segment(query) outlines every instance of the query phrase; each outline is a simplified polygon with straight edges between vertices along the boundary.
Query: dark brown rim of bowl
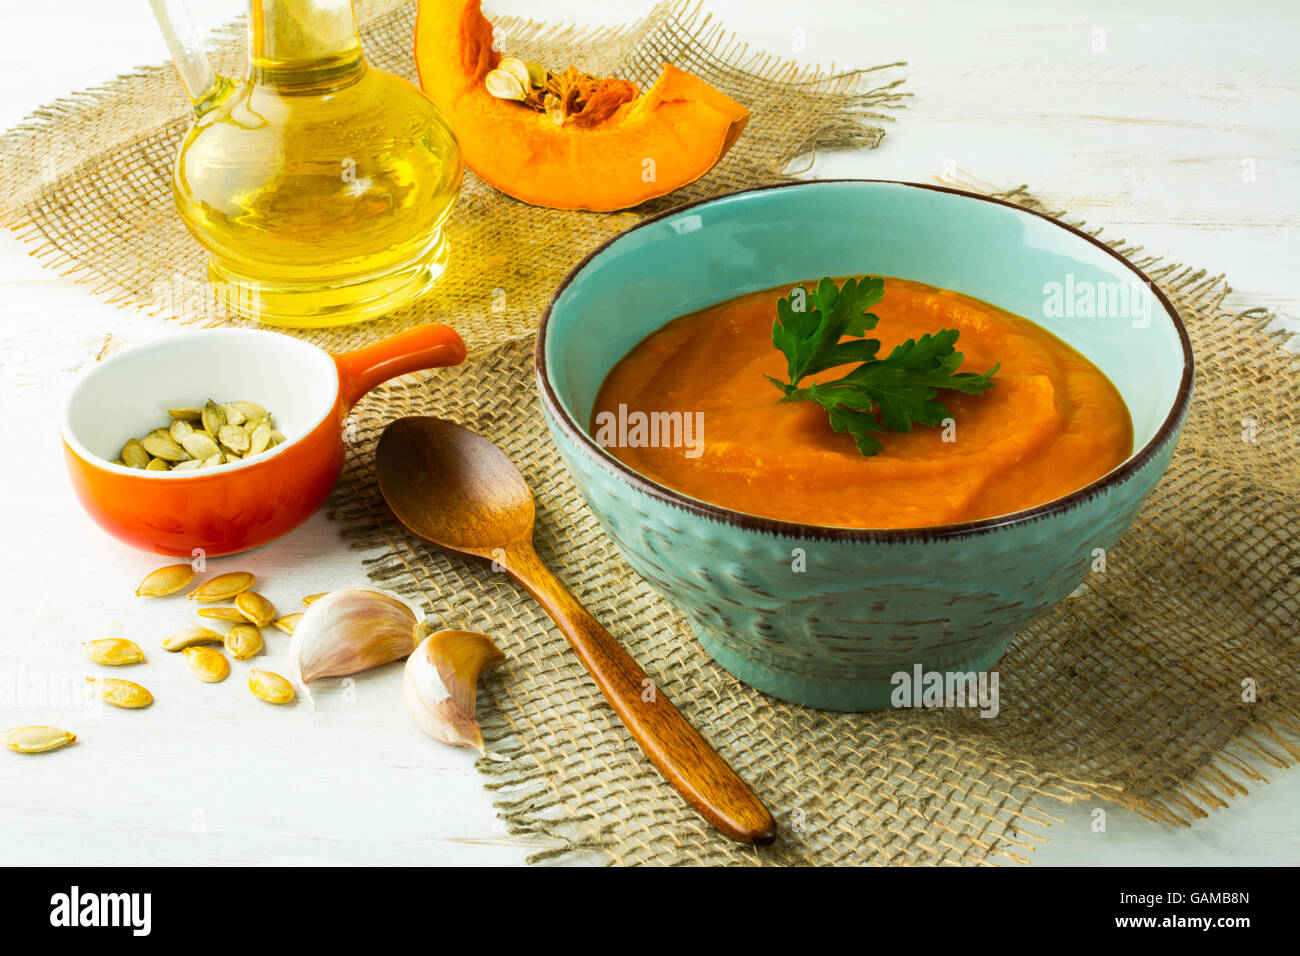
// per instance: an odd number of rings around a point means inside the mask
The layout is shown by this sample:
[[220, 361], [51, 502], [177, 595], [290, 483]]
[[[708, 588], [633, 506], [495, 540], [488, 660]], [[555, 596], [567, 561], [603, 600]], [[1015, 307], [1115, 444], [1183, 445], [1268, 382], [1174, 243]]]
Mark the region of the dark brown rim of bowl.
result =
[[[534, 356], [535, 370], [543, 403], [558, 427], [597, 463], [635, 489], [658, 500], [706, 518], [758, 532], [800, 539], [899, 544], [970, 537], [1010, 526], [1030, 523], [1067, 512], [1112, 487], [1124, 483], [1154, 458], [1173, 437], [1185, 417], [1190, 403], [1194, 374], [1194, 360], [1190, 340], [1176, 309], [1153, 281], [1129, 261], [1093, 236], [1054, 218], [1007, 201], [950, 187], [893, 180], [840, 178], [777, 183], [735, 191], [686, 203], [646, 218], [602, 243], [570, 270], [550, 298], [537, 332]], [[773, 189], [814, 187], [821, 183], [863, 183], [886, 184], [947, 193], [978, 201], [1004, 206], [1026, 215], [1039, 217], [1105, 251], [1149, 286], [1159, 300], [1179, 336], [1183, 354], [1183, 374], [1171, 410], [1155, 434], [1142, 448], [1102, 477], [1065, 496], [1025, 510], [969, 522], [900, 529], [866, 529], [804, 524], [762, 517], [692, 498], [644, 477], [599, 447], [583, 428], [573, 422], [556, 395], [546, 375], [546, 333], [556, 301], [585, 267], [616, 241], [634, 231], [694, 207], [739, 196]]]

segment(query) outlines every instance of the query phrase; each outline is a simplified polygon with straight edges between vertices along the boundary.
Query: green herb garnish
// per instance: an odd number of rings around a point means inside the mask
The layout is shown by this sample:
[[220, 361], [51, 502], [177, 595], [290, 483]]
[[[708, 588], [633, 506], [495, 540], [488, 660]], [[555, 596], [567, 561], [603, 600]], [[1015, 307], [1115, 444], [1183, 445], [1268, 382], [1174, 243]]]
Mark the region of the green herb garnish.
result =
[[[948, 414], [948, 408], [936, 398], [939, 388], [977, 395], [990, 388], [1000, 363], [984, 373], [957, 372], [965, 357], [954, 349], [960, 331], [944, 329], [898, 345], [886, 358], [876, 358], [881, 341], [861, 337], [877, 325], [878, 317], [866, 310], [883, 299], [883, 280], [866, 275], [861, 281], [849, 277], [839, 288], [830, 277], [823, 278], [811, 294], [800, 287], [778, 302], [772, 334], [773, 344], [787, 357], [789, 382], [766, 376], [784, 394], [780, 401], [812, 400], [826, 409], [834, 432], [851, 434], [861, 455], [872, 456], [884, 447], [871, 433], [889, 430], [909, 433], [914, 422], [929, 426], [939, 425]], [[803, 378], [852, 362], [862, 363], [840, 378], [799, 387]]]

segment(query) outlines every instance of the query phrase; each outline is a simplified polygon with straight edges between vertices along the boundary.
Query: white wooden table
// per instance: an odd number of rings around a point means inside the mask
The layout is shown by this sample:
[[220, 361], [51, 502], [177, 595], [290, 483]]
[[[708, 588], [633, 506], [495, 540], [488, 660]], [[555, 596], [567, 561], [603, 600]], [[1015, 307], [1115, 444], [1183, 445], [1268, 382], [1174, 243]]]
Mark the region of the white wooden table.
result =
[[[62, 471], [56, 424], [60, 398], [76, 372], [94, 361], [109, 336], [126, 344], [176, 332], [158, 321], [106, 305], [27, 258], [26, 249], [6, 234], [0, 236], [0, 380], [3, 384], [6, 448], [0, 474], [0, 606], [5, 610], [0, 675], [11, 690], [0, 724], [49, 723], [75, 728], [83, 742], [51, 758], [30, 760], [0, 752], [0, 864], [518, 863], [535, 843], [504, 833], [466, 753], [443, 748], [420, 736], [397, 704], [398, 667], [360, 677], [353, 704], [328, 695], [315, 715], [305, 706], [275, 711], [250, 697], [239, 679], [202, 687], [156, 641], [191, 613], [174, 602], [143, 603], [132, 596], [134, 584], [159, 561], [109, 540], [75, 506]], [[707, 0], [707, 7], [755, 47], [846, 67], [905, 59], [913, 100], [879, 150], [819, 158], [814, 174], [928, 180], [955, 170], [999, 186], [1027, 183], [1040, 195], [1159, 254], [1225, 271], [1237, 289], [1232, 302], [1300, 315], [1295, 224], [1300, 217], [1300, 68], [1294, 56], [1300, 18], [1296, 4], [1196, 0], [1175, 5], [1111, 0], [1086, 4], [1039, 2], [917, 4], [908, 0]], [[167, 56], [145, 4], [62, 3], [11, 5], [0, 35], [0, 127], [8, 128], [45, 101]], [[1089, 807], [1045, 808], [1066, 821], [1036, 855], [1038, 864], [1295, 863], [1300, 857], [1294, 809], [1300, 796], [1300, 775], [1291, 772], [1190, 828], [1163, 827], [1111, 808], [1106, 833], [1091, 832]], [[269, 598], [289, 609], [302, 595], [364, 580], [360, 554], [348, 551], [333, 524], [319, 514], [307, 525], [236, 563], [257, 573]], [[87, 668], [79, 642], [108, 634], [128, 635], [145, 647], [152, 664], [126, 675], [147, 682], [158, 702], [145, 712], [88, 709], [71, 696]], [[651, 0], [494, 0], [488, 10], [610, 24], [648, 11]], [[239, 0], [195, 0], [201, 24], [217, 24], [239, 11]], [[282, 668], [287, 641], [268, 636], [267, 667]]]

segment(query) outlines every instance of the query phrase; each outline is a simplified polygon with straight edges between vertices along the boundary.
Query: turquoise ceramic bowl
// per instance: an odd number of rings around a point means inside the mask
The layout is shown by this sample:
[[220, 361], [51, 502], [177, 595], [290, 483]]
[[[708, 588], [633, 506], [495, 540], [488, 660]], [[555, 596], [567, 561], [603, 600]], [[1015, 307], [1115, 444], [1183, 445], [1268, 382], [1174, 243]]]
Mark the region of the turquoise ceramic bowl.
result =
[[[1133, 266], [1084, 233], [1010, 204], [950, 189], [895, 182], [840, 180], [790, 184], [747, 191], [681, 207], [642, 222], [597, 249], [569, 274], [552, 299], [538, 334], [536, 367], [545, 415], [557, 446], [588, 504], [633, 567], [689, 618], [704, 650], [736, 677], [776, 697], [821, 708], [857, 710], [887, 707], [899, 672], [980, 672], [993, 667], [1019, 628], [1067, 596], [1130, 525], [1174, 451], [1191, 396], [1194, 362], [1185, 330], [1168, 299]], [[1082, 352], [1115, 382], [1133, 415], [1135, 452], [1123, 464], [1083, 489], [1029, 510], [964, 524], [878, 531], [794, 524], [733, 511], [674, 492], [635, 473], [597, 445], [587, 430], [594, 399], [609, 369], [646, 336], [674, 317], [748, 292], [819, 277], [867, 273], [912, 279], [971, 295], [1036, 321]]]

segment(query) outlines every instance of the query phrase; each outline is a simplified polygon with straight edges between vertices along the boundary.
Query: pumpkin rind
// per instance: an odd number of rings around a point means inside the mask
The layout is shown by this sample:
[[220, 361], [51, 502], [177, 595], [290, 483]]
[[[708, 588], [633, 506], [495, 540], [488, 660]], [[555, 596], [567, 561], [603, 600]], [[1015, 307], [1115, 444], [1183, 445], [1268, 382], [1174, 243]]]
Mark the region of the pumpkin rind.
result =
[[483, 80], [502, 57], [492, 49], [493, 27], [481, 12], [479, 0], [420, 0], [416, 29], [415, 54], [421, 89], [429, 96], [457, 135], [464, 162], [476, 175], [508, 195], [532, 204], [556, 208], [607, 211], [627, 208], [687, 185], [708, 172], [735, 142], [748, 120], [749, 111], [725, 94], [696, 77], [666, 63], [657, 81], [637, 99], [618, 108], [612, 116], [594, 127], [558, 126], [544, 114], [489, 94]]

